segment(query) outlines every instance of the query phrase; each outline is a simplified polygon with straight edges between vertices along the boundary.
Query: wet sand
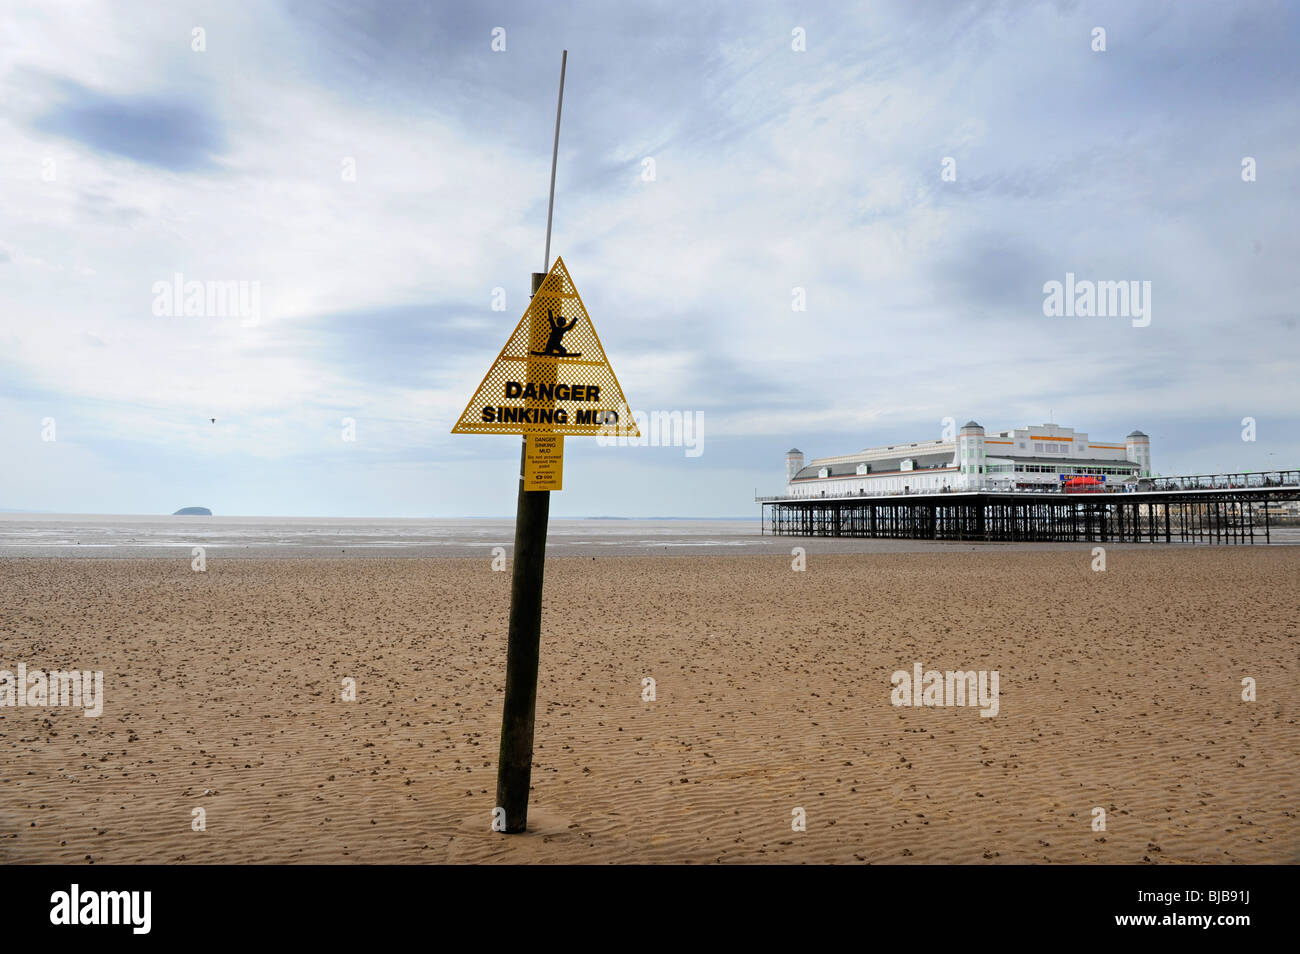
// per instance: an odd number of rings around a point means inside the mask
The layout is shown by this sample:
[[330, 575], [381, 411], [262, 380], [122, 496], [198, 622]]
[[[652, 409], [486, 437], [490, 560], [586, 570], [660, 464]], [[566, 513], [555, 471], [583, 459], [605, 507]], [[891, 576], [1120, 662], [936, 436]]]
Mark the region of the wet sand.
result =
[[[589, 556], [548, 559], [530, 834], [491, 833], [510, 574], [491, 570], [491, 559], [224, 559], [209, 552], [206, 573], [192, 572], [188, 552], [170, 559], [0, 559], [0, 669], [103, 669], [106, 701], [100, 719], [66, 708], [0, 708], [0, 862], [379, 862], [1294, 863], [1300, 859], [1300, 736], [1297, 727], [1300, 549], [1108, 547], [1106, 572], [1093, 572], [1091, 547], [933, 547], [921, 552], [833, 553], [819, 541], [783, 539], [759, 555]], [[988, 719], [971, 707], [900, 708], [890, 704], [891, 672], [929, 668], [999, 671], [999, 714]], [[791, 546], [807, 547], [807, 571], [791, 571]], [[1242, 677], [1257, 679], [1258, 701], [1242, 702]], [[343, 678], [356, 679], [357, 701], [340, 701]], [[205, 809], [207, 831], [192, 831], [193, 808]], [[642, 701], [643, 678], [655, 679], [656, 701]], [[807, 831], [792, 831], [792, 811], [805, 810]], [[1106, 831], [1092, 830], [1095, 807], [1106, 810]]]

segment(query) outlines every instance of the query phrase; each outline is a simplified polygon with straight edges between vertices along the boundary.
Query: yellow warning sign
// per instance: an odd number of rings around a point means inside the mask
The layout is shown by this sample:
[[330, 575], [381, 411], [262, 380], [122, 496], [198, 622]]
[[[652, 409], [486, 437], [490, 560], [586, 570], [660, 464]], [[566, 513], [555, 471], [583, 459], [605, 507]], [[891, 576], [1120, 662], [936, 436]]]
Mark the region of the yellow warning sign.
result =
[[461, 416], [451, 433], [506, 434], [563, 434], [591, 436], [617, 429], [619, 434], [639, 437], [639, 432], [588, 313], [561, 258], [557, 258], [526, 311]]
[[562, 490], [564, 435], [558, 434], [532, 434], [525, 438], [524, 459], [525, 463], [524, 476], [524, 489], [531, 491], [539, 490], [558, 491]]

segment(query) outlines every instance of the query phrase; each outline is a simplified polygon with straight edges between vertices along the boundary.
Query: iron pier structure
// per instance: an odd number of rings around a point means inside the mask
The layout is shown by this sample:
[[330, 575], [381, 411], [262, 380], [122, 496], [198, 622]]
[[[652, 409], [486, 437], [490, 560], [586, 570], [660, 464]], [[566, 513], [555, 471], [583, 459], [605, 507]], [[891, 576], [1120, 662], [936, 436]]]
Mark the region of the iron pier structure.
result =
[[762, 533], [776, 535], [922, 539], [969, 541], [1251, 544], [1270, 541], [1272, 515], [1289, 502], [1300, 500], [1300, 470], [1262, 473], [1207, 475], [1153, 479], [1137, 492], [1079, 493], [1004, 490], [900, 495], [824, 497], [760, 497]]

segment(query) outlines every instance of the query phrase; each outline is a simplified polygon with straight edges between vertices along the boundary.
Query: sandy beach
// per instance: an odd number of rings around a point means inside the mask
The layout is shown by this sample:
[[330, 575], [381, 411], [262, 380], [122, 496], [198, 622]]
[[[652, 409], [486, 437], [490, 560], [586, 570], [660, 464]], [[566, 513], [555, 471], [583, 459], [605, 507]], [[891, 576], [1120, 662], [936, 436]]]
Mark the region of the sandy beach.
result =
[[[759, 554], [553, 557], [548, 561], [530, 834], [491, 833], [510, 573], [492, 571], [490, 558], [218, 559], [194, 573], [187, 553], [174, 559], [0, 559], [0, 668], [103, 670], [105, 703], [99, 719], [70, 708], [0, 708], [0, 863], [369, 862], [1295, 863], [1300, 860], [1300, 734], [1297, 725], [1300, 548], [1110, 547], [1106, 572], [1093, 572], [1090, 547], [934, 547], [925, 552], [829, 553], [811, 540], [784, 539]], [[972, 707], [906, 707], [891, 705], [891, 672], [930, 669], [998, 671], [1000, 702], [993, 718]], [[791, 571], [792, 546], [807, 547], [807, 571]], [[1243, 677], [1257, 680], [1257, 701], [1241, 701]], [[356, 701], [341, 700], [344, 679], [356, 679]], [[206, 831], [192, 831], [193, 809], [204, 809]], [[806, 831], [791, 830], [796, 808], [806, 813]], [[643, 700], [643, 679], [655, 680], [655, 701]], [[1105, 810], [1106, 830], [1092, 830], [1097, 807]]]

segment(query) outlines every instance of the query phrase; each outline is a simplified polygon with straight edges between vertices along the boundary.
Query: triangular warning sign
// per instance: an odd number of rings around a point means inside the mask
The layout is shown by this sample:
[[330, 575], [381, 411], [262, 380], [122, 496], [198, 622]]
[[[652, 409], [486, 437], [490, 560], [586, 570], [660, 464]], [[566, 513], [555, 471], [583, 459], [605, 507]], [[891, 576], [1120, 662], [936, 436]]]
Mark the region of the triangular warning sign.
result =
[[561, 258], [557, 258], [526, 311], [461, 416], [451, 433], [490, 434], [518, 434], [541, 433], [593, 436], [612, 433], [639, 437], [638, 429], [583, 302]]

